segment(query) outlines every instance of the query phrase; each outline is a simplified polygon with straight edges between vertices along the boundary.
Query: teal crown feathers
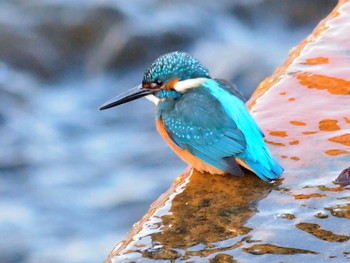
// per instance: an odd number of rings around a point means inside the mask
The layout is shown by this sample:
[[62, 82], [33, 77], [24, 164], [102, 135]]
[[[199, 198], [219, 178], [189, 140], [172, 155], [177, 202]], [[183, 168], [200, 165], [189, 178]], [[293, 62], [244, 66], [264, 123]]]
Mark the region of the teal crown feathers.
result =
[[210, 78], [209, 72], [199, 61], [195, 59], [190, 55], [186, 53], [182, 52], [173, 52], [162, 56], [155, 60], [145, 73], [143, 79], [143, 83], [162, 82], [168, 81], [173, 79], [177, 77], [179, 81], [187, 79], [198, 78]]

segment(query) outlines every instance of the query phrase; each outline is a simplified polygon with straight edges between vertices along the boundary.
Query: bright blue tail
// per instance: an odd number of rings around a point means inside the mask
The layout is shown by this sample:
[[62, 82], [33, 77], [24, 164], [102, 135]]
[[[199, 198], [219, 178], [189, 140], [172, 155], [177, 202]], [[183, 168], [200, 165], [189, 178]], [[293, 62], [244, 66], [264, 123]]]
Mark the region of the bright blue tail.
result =
[[[237, 147], [233, 148], [237, 151], [231, 151], [233, 157], [238, 158], [245, 162], [260, 178], [266, 181], [270, 181], [279, 178], [283, 171], [283, 168], [272, 158], [268, 149], [263, 139], [264, 136], [253, 118], [249, 113], [247, 107], [241, 99], [239, 95], [230, 85], [224, 82], [211, 79], [201, 84], [203, 87], [209, 90], [211, 95], [217, 98], [225, 112], [232, 122], [237, 126], [239, 133], [233, 133], [233, 137], [228, 135], [229, 138], [233, 138], [235, 142], [244, 147], [244, 151], [240, 151]], [[222, 150], [229, 150], [226, 145], [219, 145], [220, 153], [224, 153]], [[241, 134], [243, 134], [244, 142], [246, 143], [242, 143], [242, 139]], [[238, 142], [237, 139], [241, 139]]]
[[274, 180], [280, 177], [283, 172], [284, 169], [267, 153], [266, 152], [265, 161], [265, 162], [249, 160], [249, 158], [244, 160], [248, 166], [252, 169], [255, 174], [262, 179], [269, 182], [269, 181]]

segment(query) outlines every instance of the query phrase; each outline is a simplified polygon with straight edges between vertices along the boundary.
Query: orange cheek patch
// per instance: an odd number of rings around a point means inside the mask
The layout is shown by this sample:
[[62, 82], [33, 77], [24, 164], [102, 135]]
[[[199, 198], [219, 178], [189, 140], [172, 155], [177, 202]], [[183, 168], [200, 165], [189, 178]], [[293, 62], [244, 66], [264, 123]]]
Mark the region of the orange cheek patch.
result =
[[170, 81], [162, 86], [161, 88], [167, 90], [174, 89], [174, 87], [179, 81], [178, 77], [176, 77]]

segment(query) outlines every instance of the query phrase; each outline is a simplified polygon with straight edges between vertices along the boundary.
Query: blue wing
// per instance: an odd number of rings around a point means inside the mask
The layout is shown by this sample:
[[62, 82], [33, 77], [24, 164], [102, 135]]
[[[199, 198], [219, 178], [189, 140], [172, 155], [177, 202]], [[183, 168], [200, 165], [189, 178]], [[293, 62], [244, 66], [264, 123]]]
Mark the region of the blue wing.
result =
[[163, 119], [164, 126], [173, 142], [179, 147], [188, 151], [203, 161], [221, 170], [234, 174], [239, 174], [239, 170], [238, 166], [232, 157], [240, 158], [262, 179], [267, 181], [278, 178], [283, 171], [283, 169], [271, 156], [263, 140], [263, 134], [248, 111], [238, 90], [228, 82], [221, 80], [217, 80], [209, 79], [200, 86], [192, 89], [188, 89], [186, 93], [174, 102], [162, 102], [162, 108], [157, 115]]
[[268, 181], [278, 178], [283, 173], [283, 168], [271, 157], [270, 153], [263, 140], [263, 134], [248, 111], [234, 86], [230, 85], [226, 82], [219, 80], [213, 80], [211, 79], [201, 84], [203, 87], [210, 91], [210, 94], [220, 101], [223, 108], [227, 115], [233, 120], [234, 120], [239, 130], [244, 134], [246, 142], [246, 148], [244, 152], [237, 155], [237, 157], [241, 159], [262, 179]]
[[238, 175], [242, 173], [233, 158], [246, 150], [246, 143], [244, 134], [239, 130], [234, 120], [231, 119], [224, 110], [219, 101], [212, 96], [207, 89], [199, 87], [187, 91], [186, 95], [179, 98], [172, 109], [168, 111], [164, 111], [161, 116], [165, 127], [170, 137], [177, 146], [188, 151], [201, 160], [221, 170]]

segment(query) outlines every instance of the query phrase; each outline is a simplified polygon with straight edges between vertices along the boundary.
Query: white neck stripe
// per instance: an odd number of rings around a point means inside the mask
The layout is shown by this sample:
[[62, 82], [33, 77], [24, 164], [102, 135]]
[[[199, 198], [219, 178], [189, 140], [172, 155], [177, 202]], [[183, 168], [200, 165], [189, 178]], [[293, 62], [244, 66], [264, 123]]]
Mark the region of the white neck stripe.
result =
[[177, 92], [184, 93], [188, 90], [188, 89], [197, 87], [201, 85], [204, 82], [208, 80], [208, 78], [197, 78], [193, 79], [189, 79], [177, 82], [174, 86], [174, 88]]

